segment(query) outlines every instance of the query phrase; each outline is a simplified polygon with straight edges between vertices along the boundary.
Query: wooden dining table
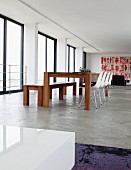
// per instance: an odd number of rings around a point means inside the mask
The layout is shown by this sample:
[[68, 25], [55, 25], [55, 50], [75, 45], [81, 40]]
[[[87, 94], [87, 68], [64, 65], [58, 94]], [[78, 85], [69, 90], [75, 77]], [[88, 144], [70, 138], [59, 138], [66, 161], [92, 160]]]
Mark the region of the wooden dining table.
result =
[[49, 98], [50, 90], [50, 86], [49, 88], [50, 82], [50, 77], [68, 78], [78, 78], [82, 80], [84, 77], [85, 81], [85, 98], [84, 109], [86, 110], [90, 110], [90, 103], [91, 87], [91, 77], [96, 76], [96, 73], [92, 74], [94, 73], [86, 72], [71, 72], [73, 73], [69, 72], [44, 72], [44, 79], [43, 94], [43, 107], [49, 107], [49, 102], [50, 96]]

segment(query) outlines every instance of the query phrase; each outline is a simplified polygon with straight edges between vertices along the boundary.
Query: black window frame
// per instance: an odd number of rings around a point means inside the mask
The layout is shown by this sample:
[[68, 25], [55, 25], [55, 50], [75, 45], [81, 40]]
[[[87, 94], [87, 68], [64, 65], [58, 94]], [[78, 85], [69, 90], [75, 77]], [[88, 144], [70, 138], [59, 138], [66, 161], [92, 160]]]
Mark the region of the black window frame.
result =
[[[3, 38], [4, 36], [3, 41], [3, 91], [0, 91], [0, 95], [12, 93], [15, 93], [23, 91], [23, 71], [24, 55], [24, 24], [21, 23], [8, 17], [1, 14], [0, 15], [0, 19], [1, 17], [4, 21], [4, 30], [3, 35], [4, 33]], [[7, 82], [6, 75], [6, 68], [7, 64], [6, 66], [7, 61], [6, 63], [7, 53], [6, 54], [7, 47], [7, 21], [9, 21], [20, 26], [21, 26], [21, 44], [20, 59], [20, 86], [21, 88], [17, 90], [6, 90], [6, 80]]]
[[[46, 34], [39, 31], [38, 30], [38, 34], [44, 36], [45, 38], [45, 71], [47, 71], [47, 39], [50, 39], [54, 41], [54, 70], [52, 71], [56, 72], [57, 70], [57, 39]], [[56, 82], [56, 78], [54, 76], [54, 82]]]
[[83, 58], [82, 67], [85, 68], [86, 68], [86, 52], [83, 52]]
[[[73, 48], [73, 64], [74, 62], [73, 68], [73, 72], [75, 72], [75, 53], [76, 47], [72, 46], [68, 44], [67, 43], [68, 52], [68, 56], [67, 54], [68, 60], [68, 67], [67, 71], [70, 72], [70, 48]], [[68, 83], [70, 79], [68, 77]], [[74, 80], [75, 80], [75, 79], [74, 78]]]

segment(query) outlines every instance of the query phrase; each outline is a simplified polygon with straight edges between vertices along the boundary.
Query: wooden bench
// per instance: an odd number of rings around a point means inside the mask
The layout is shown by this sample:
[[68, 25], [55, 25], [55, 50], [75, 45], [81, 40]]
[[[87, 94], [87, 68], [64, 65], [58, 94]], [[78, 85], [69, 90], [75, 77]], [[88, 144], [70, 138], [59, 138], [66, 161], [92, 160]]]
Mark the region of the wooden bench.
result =
[[73, 95], [76, 95], [76, 82], [64, 82], [66, 83], [62, 82], [64, 83], [59, 83], [51, 84], [50, 87], [50, 99], [52, 99], [52, 89], [59, 88], [59, 100], [63, 100], [63, 95], [66, 95], [66, 87], [69, 86], [73, 86]]
[[23, 105], [29, 105], [29, 90], [37, 90], [38, 92], [38, 106], [43, 106], [43, 85], [24, 85], [23, 88]]
[[[23, 105], [29, 105], [29, 91], [32, 90], [37, 90], [38, 92], [38, 106], [43, 106], [43, 87], [45, 86], [41, 85], [24, 85], [23, 88]], [[73, 86], [73, 95], [76, 95], [76, 82], [68, 82], [64, 83], [65, 82], [61, 83], [55, 83], [50, 85], [50, 99], [52, 99], [52, 89], [59, 88], [59, 100], [63, 100], [63, 95], [67, 94], [66, 93], [66, 87], [69, 86]]]

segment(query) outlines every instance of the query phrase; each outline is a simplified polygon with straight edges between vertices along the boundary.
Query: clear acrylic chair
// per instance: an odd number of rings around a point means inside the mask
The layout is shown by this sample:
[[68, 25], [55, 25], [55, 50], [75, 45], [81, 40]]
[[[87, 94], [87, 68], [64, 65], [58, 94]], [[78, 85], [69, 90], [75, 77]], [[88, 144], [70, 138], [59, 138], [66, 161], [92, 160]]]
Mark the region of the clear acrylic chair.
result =
[[[106, 101], [105, 94], [105, 81], [108, 73], [106, 72], [104, 72], [100, 83], [100, 91], [101, 99], [104, 99], [104, 103]], [[101, 102], [101, 104], [102, 104], [102, 103]]]
[[[112, 72], [108, 72], [106, 78], [105, 77], [105, 82], [104, 89], [105, 87], [104, 91], [105, 95], [104, 93], [105, 97], [105, 98], [108, 97], [108, 86], [111, 73]], [[108, 100], [104, 100], [106, 101]]]
[[[97, 100], [98, 98], [101, 105], [102, 102], [100, 93], [101, 81], [103, 73], [102, 71], [99, 75], [96, 83], [95, 86], [91, 87], [91, 102], [92, 100], [95, 105], [96, 109], [98, 108], [98, 104]], [[80, 108], [82, 104], [83, 106], [84, 101], [84, 98], [83, 95], [79, 104], [79, 106]]]
[[111, 97], [109, 94], [109, 88], [111, 85], [113, 74], [111, 71], [110, 75], [107, 87], [108, 95], [107, 94], [107, 99], [110, 99]]

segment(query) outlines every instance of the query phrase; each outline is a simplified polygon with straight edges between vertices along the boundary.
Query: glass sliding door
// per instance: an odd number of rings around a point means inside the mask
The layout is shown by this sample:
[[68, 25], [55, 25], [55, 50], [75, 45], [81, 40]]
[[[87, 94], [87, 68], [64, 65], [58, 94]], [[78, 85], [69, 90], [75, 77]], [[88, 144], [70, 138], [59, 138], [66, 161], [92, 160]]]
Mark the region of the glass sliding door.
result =
[[9, 21], [7, 21], [7, 39], [6, 58], [6, 87], [7, 85], [6, 89], [7, 91], [14, 90], [20, 90], [22, 88], [21, 85], [20, 81], [21, 73], [20, 75], [21, 69], [21, 26]]
[[[75, 47], [73, 47], [69, 45], [67, 45], [67, 52], [66, 65], [66, 70], [69, 72], [75, 72]], [[68, 78], [68, 81], [73, 81], [76, 79], [72, 78]]]
[[74, 72], [74, 49], [72, 48], [70, 48], [70, 72]]
[[6, 94], [12, 92], [17, 92], [22, 91], [23, 79], [23, 45], [24, 29], [24, 25], [18, 22], [8, 18], [6, 16], [0, 15], [0, 94]]
[[[43, 79], [44, 77], [43, 72], [52, 72], [56, 71], [56, 51], [57, 47], [56, 43], [57, 45], [56, 39], [53, 38], [43, 33], [39, 32], [38, 33], [38, 83], [43, 84]], [[51, 83], [55, 80], [52, 78], [50, 78], [50, 81]]]
[[85, 67], [86, 69], [86, 52], [83, 52], [83, 65], [82, 63], [84, 69]]
[[46, 56], [45, 58], [46, 54], [46, 37], [39, 34], [38, 35], [38, 84], [43, 84], [43, 76], [44, 78], [43, 72], [47, 71], [46, 70]]
[[[47, 72], [54, 72], [54, 40], [47, 38]], [[53, 78], [50, 78], [50, 83], [53, 83]]]
[[66, 55], [66, 72], [70, 71], [69, 70], [69, 46], [67, 46], [66, 49], [67, 50]]
[[4, 91], [3, 90], [3, 49], [4, 35], [4, 21], [1, 17], [0, 19], [0, 92]]
[[[68, 45], [66, 48], [67, 52], [66, 50], [66, 72], [69, 72], [69, 61], [70, 49]], [[67, 81], [69, 81], [69, 78], [64, 79]]]
[[[74, 66], [74, 49], [72, 48], [70, 48], [70, 61], [69, 66], [70, 70], [68, 71], [73, 72], [75, 71]], [[70, 78], [70, 81], [74, 81], [74, 78]]]

